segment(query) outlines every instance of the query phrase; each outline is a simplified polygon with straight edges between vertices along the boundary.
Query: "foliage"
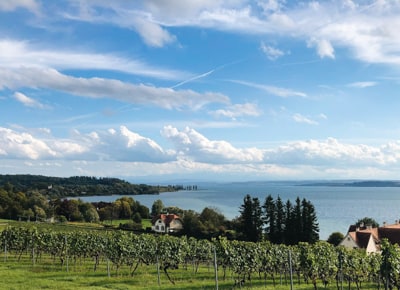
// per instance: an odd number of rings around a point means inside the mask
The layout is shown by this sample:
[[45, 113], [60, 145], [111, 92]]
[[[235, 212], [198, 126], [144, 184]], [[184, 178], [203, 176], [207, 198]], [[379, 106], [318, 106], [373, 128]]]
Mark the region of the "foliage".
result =
[[344, 239], [344, 235], [340, 232], [335, 232], [331, 233], [327, 240], [327, 242], [335, 246], [338, 246], [343, 239]]
[[361, 219], [360, 219], [356, 222], [356, 226], [358, 227], [362, 227], [371, 226], [374, 228], [379, 227], [379, 223], [374, 219], [369, 217], [365, 217]]
[[[262, 277], [267, 284], [267, 277], [271, 277], [275, 288], [279, 277], [280, 284], [287, 284], [291, 268], [293, 274], [297, 274], [299, 286], [302, 280], [313, 285], [316, 290], [320, 284], [326, 288], [336, 283], [338, 288], [344, 282], [355, 285], [359, 289], [368, 282], [379, 286], [381, 276], [388, 289], [398, 288], [400, 284], [400, 246], [389, 244], [385, 239], [382, 244], [382, 255], [367, 255], [365, 252], [336, 247], [326, 242], [304, 243], [294, 246], [273, 244], [267, 241], [257, 243], [245, 241], [230, 241], [225, 238], [215, 238], [211, 241], [192, 238], [167, 236], [169, 235], [156, 236], [147, 234], [136, 235], [130, 232], [116, 231], [57, 231], [32, 227], [8, 227], [0, 233], [0, 248], [4, 250], [4, 258], [3, 262], [6, 266], [10, 258], [21, 263], [29, 262], [39, 272], [48, 271], [49, 267], [46, 263], [46, 257], [50, 258], [51, 264], [58, 269], [79, 269], [80, 265], [90, 262], [92, 271], [108, 271], [119, 277], [128, 271], [129, 275], [138, 280], [137, 272], [148, 266], [153, 269], [159, 269], [172, 284], [179, 288], [177, 284], [184, 283], [175, 272], [179, 269], [187, 269], [188, 263], [193, 265], [192, 275], [198, 275], [199, 267], [213, 264], [215, 251], [218, 265], [221, 269], [219, 274], [224, 276], [221, 281], [231, 277], [233, 288], [241, 287], [245, 284], [250, 284]], [[295, 287], [309, 290], [309, 286], [303, 287]], [[226, 277], [226, 271], [230, 271], [231, 275]], [[213, 279], [209, 274], [207, 279]], [[111, 263], [111, 267], [105, 265]]]
[[75, 176], [66, 178], [58, 177], [53, 177], [37, 175], [0, 175], [0, 187], [7, 187], [6, 190], [10, 189], [15, 192], [25, 192], [38, 191], [42, 194], [52, 198], [84, 196], [101, 195], [110, 195], [114, 194], [123, 195], [154, 194], [158, 194], [161, 192], [180, 190], [175, 186], [154, 186], [143, 184], [133, 184], [117, 178], [110, 178], [104, 177], [100, 178], [87, 176]]
[[231, 222], [236, 226], [236, 238], [243, 240], [257, 242], [265, 238], [273, 243], [281, 244], [294, 245], [303, 242], [316, 243], [319, 239], [319, 229], [316, 212], [312, 203], [305, 199], [301, 200], [298, 196], [294, 206], [289, 199], [285, 204], [279, 196], [275, 201], [270, 194], [265, 199], [264, 204], [261, 206], [258, 198], [252, 198], [248, 193], [244, 198], [243, 203], [240, 207], [240, 216]]

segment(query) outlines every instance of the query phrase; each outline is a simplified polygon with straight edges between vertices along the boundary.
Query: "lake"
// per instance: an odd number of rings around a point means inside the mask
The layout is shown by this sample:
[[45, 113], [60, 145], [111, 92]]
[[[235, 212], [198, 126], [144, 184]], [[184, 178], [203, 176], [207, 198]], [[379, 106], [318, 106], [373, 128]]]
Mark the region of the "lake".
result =
[[[338, 231], [345, 234], [349, 226], [364, 217], [372, 217], [381, 225], [385, 222], [391, 224], [400, 219], [400, 187], [355, 187], [333, 186], [301, 186], [295, 182], [248, 182], [226, 183], [196, 183], [198, 191], [183, 191], [162, 193], [158, 195], [136, 195], [131, 197], [150, 208], [155, 200], [161, 199], [165, 206], [176, 206], [183, 209], [190, 209], [200, 212], [206, 207], [213, 207], [219, 209], [229, 220], [239, 215], [239, 209], [246, 194], [259, 198], [262, 204], [270, 193], [275, 199], [280, 196], [284, 203], [289, 199], [294, 203], [297, 196], [308, 199], [315, 207], [318, 219], [321, 239], [326, 239], [333, 232]], [[116, 195], [102, 196], [80, 197], [83, 201], [91, 202], [102, 201], [111, 202], [122, 196]]]

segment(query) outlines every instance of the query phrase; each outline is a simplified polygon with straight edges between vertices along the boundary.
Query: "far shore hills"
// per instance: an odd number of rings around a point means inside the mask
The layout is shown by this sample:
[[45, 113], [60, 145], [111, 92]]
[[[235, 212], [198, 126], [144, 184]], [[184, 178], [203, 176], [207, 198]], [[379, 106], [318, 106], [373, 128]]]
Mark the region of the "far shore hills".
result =
[[321, 186], [342, 187], [400, 187], [400, 181], [395, 181], [373, 180], [366, 180], [364, 181], [324, 181], [318, 182], [320, 181], [315, 181], [308, 183], [304, 183], [298, 185], [300, 186]]

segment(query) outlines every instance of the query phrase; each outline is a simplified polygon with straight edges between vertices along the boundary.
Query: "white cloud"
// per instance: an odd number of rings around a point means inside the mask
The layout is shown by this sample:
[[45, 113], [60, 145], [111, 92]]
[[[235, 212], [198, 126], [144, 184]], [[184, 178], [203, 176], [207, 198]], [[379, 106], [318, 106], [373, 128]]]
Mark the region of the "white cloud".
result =
[[292, 116], [292, 117], [295, 122], [300, 123], [305, 123], [311, 125], [318, 125], [318, 122], [309, 118], [309, 117], [304, 116], [298, 113], [297, 113]]
[[33, 99], [29, 97], [24, 94], [19, 92], [15, 92], [14, 94], [14, 98], [19, 102], [28, 107], [43, 109], [48, 108], [48, 106], [42, 104], [36, 100]]
[[30, 134], [25, 132], [21, 133], [5, 128], [0, 127], [0, 156], [2, 155], [8, 158], [17, 159], [45, 159], [52, 158], [56, 157], [57, 154], [58, 153], [51, 148], [42, 140], [36, 138]]
[[[332, 138], [322, 140], [294, 141], [271, 148], [238, 148], [223, 140], [211, 140], [193, 129], [187, 127], [183, 131], [171, 126], [165, 126], [160, 134], [174, 145], [172, 150], [163, 148], [153, 140], [130, 130], [124, 125], [119, 128], [87, 133], [74, 132], [69, 139], [59, 139], [48, 132], [44, 135], [36, 135], [25, 129], [14, 130], [0, 127], [0, 159], [7, 170], [22, 172], [27, 164], [31, 164], [33, 172], [42, 168], [47, 174], [59, 170], [53, 166], [57, 165], [64, 174], [74, 174], [74, 172], [98, 172], [94, 175], [120, 176], [178, 174], [206, 172], [220, 174], [230, 173], [250, 177], [260, 176], [293, 177], [307, 177], [304, 172], [311, 173], [315, 177], [343, 176], [362, 177], [373, 177], [372, 172], [382, 174], [398, 169], [400, 162], [400, 140], [378, 146], [344, 143]], [[53, 171], [45, 171], [52, 167]]]
[[278, 49], [271, 46], [267, 45], [263, 42], [261, 42], [260, 47], [261, 50], [268, 58], [269, 59], [273, 61], [285, 55], [286, 54], [282, 51]]
[[323, 58], [327, 57], [330, 58], [334, 59], [335, 58], [334, 49], [329, 41], [325, 39], [320, 40], [314, 39], [313, 39], [308, 42], [308, 46], [310, 47], [314, 47], [314, 45], [317, 49], [317, 52], [320, 57]]
[[286, 1], [284, 0], [260, 0], [256, 2], [263, 10], [266, 14], [268, 14], [274, 12], [280, 11], [283, 7]]
[[[385, 166], [389, 164], [398, 163], [400, 159], [394, 158], [392, 154], [398, 150], [395, 146], [391, 146], [391, 154], [386, 154], [387, 146], [375, 147], [362, 144], [357, 145], [340, 143], [339, 141], [333, 138], [329, 138], [324, 141], [311, 140], [309, 141], [299, 141], [290, 143], [268, 151], [265, 156], [265, 161], [280, 164], [291, 164], [314, 165], [335, 168], [338, 166], [346, 166], [350, 168], [354, 168], [360, 166]], [[395, 156], [399, 156], [397, 153]]]
[[24, 8], [29, 10], [35, 13], [37, 13], [39, 9], [39, 4], [34, 0], [3, 0], [1, 1], [0, 2], [0, 11], [11, 11], [15, 10], [19, 8]]
[[35, 67], [61, 69], [79, 69], [108, 70], [120, 71], [131, 74], [162, 79], [179, 80], [191, 77], [189, 73], [161, 68], [153, 67], [139, 60], [133, 60], [109, 54], [101, 54], [89, 52], [77, 52], [57, 50], [41, 49], [33, 47], [30, 43], [21, 41], [9, 40], [0, 40], [0, 63], [2, 67], [14, 68], [27, 67]]
[[266, 85], [258, 84], [250, 82], [238, 80], [230, 80], [235, 83], [236, 83], [250, 87], [265, 91], [266, 92], [273, 95], [285, 98], [288, 97], [307, 97], [307, 94], [302, 92], [280, 87]]
[[74, 132], [70, 139], [59, 139], [49, 135], [44, 138], [41, 138], [26, 131], [17, 131], [0, 127], [0, 157], [11, 159], [44, 160], [83, 160], [92, 161], [101, 160], [105, 161], [144, 162], [164, 162], [174, 160], [175, 156], [173, 152], [165, 151], [154, 141], [131, 131], [126, 126], [121, 126], [119, 130], [110, 130], [103, 132], [92, 132], [88, 134], [82, 134], [78, 131]]
[[75, 95], [93, 98], [109, 98], [131, 103], [152, 105], [167, 109], [182, 108], [188, 108], [196, 110], [209, 103], [229, 103], [229, 98], [223, 94], [215, 93], [198, 93], [191, 90], [174, 90], [170, 88], [159, 88], [142, 84], [137, 85], [123, 82], [118, 80], [98, 78], [81, 78], [69, 76], [61, 73], [53, 69], [33, 68], [22, 67], [17, 69], [4, 69], [0, 68], [0, 88], [7, 87], [13, 89], [17, 89], [22, 87], [41, 88], [51, 89], [64, 92]]
[[355, 82], [348, 85], [349, 87], [360, 88], [366, 88], [375, 86], [379, 83], [375, 82], [369, 81], [367, 82]]
[[131, 131], [126, 126], [121, 126], [119, 131], [111, 130], [106, 133], [100, 133], [96, 139], [100, 139], [93, 148], [96, 151], [101, 151], [109, 155], [105, 159], [131, 162], [129, 161], [140, 162], [154, 162], [156, 163], [170, 161], [176, 159], [173, 153], [165, 151], [154, 141]]
[[144, 41], [147, 45], [155, 47], [162, 47], [166, 44], [173, 42], [176, 40], [175, 36], [171, 35], [168, 31], [164, 29], [159, 25], [146, 19], [142, 18], [136, 18], [133, 25]]
[[225, 109], [221, 109], [211, 112], [211, 114], [217, 117], [222, 116], [222, 117], [226, 117], [234, 119], [238, 118], [236, 117], [249, 116], [256, 117], [261, 115], [261, 112], [257, 105], [252, 103], [247, 103], [243, 104], [237, 104], [229, 106]]
[[186, 127], [182, 132], [171, 126], [165, 126], [162, 131], [162, 135], [173, 143], [179, 156], [183, 158], [198, 162], [213, 163], [254, 163], [262, 162], [263, 154], [262, 150], [255, 148], [246, 148], [244, 149], [236, 148], [226, 141], [220, 140], [221, 141], [210, 140], [193, 129]]
[[[168, 1], [146, 0], [137, 1], [70, 1], [66, 5], [52, 6], [52, 11], [48, 14], [62, 15], [66, 18], [103, 24], [108, 23], [131, 29], [136, 30], [146, 43], [157, 48], [175, 41], [175, 37], [167, 30], [172, 27], [198, 27], [239, 33], [280, 36], [308, 41], [321, 57], [335, 58], [335, 47], [344, 48], [352, 53], [356, 59], [369, 63], [379, 63], [400, 65], [400, 37], [396, 28], [400, 26], [400, 2], [383, 0], [377, 1], [353, 1], [349, 0], [335, 1], [312, 1], [308, 2], [300, 1], [287, 1], [271, 0], [250, 2], [246, 0], [231, 0], [227, 1], [217, 0], [189, 1], [174, 0]], [[24, 0], [14, 1], [8, 0], [0, 2], [4, 9], [14, 9], [18, 7], [34, 7], [34, 0]]]

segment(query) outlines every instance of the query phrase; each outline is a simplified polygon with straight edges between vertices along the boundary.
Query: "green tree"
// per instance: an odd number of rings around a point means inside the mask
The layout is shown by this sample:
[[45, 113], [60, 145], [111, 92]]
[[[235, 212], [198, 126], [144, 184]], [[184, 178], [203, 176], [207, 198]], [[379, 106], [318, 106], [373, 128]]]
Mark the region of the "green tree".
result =
[[200, 214], [199, 218], [206, 232], [207, 233], [211, 233], [209, 234], [215, 233], [223, 229], [225, 225], [226, 220], [225, 216], [216, 209], [211, 208], [209, 207], [205, 207]]
[[285, 225], [286, 223], [285, 216], [285, 212], [283, 203], [280, 197], [278, 195], [278, 197], [275, 204], [276, 218], [276, 239], [271, 242], [277, 243], [279, 244], [284, 242]]
[[154, 202], [151, 208], [151, 216], [156, 216], [161, 213], [164, 207], [164, 205], [162, 201], [162, 200], [159, 199], [155, 201]]
[[273, 197], [270, 195], [268, 195], [265, 200], [263, 207], [263, 215], [264, 219], [263, 219], [266, 226], [265, 230], [266, 234], [268, 240], [272, 241], [276, 240], [276, 218], [275, 203]]
[[240, 214], [241, 214], [239, 218], [240, 222], [240, 231], [242, 235], [242, 239], [255, 242], [260, 241], [262, 237], [262, 228], [263, 224], [262, 215], [262, 211], [260, 203], [258, 198], [253, 198], [252, 199], [250, 195], [246, 195], [244, 199], [243, 203], [240, 208]]
[[338, 232], [334, 232], [332, 233], [331, 233], [327, 240], [327, 242], [335, 246], [338, 246], [343, 239], [344, 239], [344, 235], [342, 233]]
[[375, 228], [380, 226], [379, 225], [378, 222], [374, 219], [369, 217], [365, 217], [361, 219], [360, 219], [356, 222], [356, 226], [358, 227], [363, 226], [371, 226]]
[[202, 230], [203, 230], [202, 225], [199, 218], [199, 214], [196, 212], [192, 210], [186, 210], [183, 215], [183, 220], [182, 218], [183, 226], [183, 233], [189, 236], [196, 237], [200, 237]]
[[314, 243], [318, 241], [319, 239], [319, 225], [317, 219], [317, 214], [316, 216], [315, 208], [312, 203], [305, 199], [303, 199], [302, 202], [302, 229], [303, 229], [301, 241], [305, 242]]

